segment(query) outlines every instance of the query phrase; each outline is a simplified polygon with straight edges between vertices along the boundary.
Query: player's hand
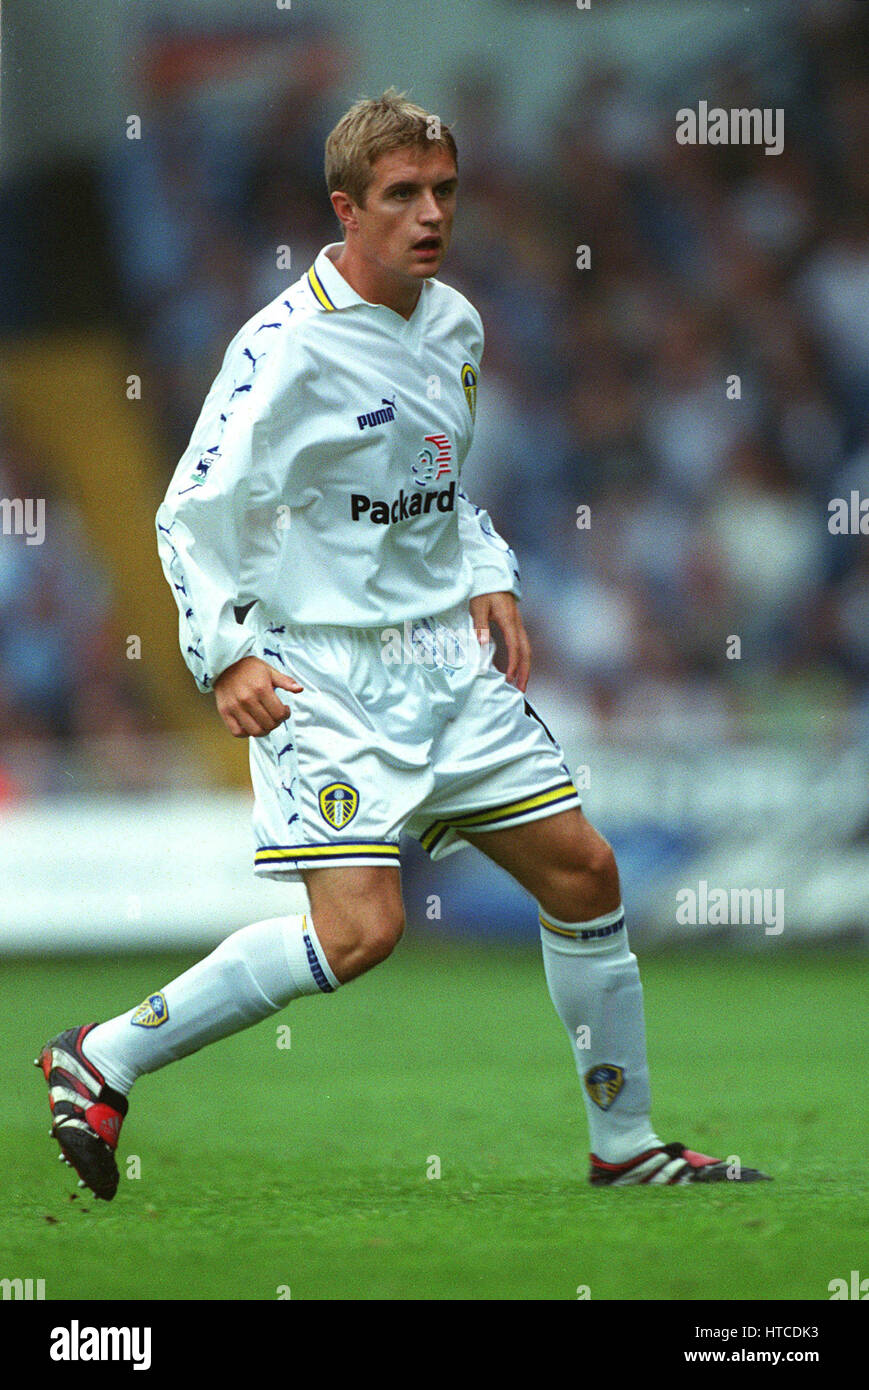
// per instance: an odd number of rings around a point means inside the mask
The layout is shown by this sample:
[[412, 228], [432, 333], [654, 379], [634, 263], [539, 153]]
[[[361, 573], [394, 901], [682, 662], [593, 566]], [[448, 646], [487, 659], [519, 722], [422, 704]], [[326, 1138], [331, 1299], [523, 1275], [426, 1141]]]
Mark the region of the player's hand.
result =
[[237, 738], [252, 736], [260, 737], [272, 732], [291, 714], [290, 708], [276, 696], [275, 689], [280, 688], [298, 694], [304, 689], [294, 678], [276, 669], [258, 657], [246, 656], [227, 668], [214, 682], [217, 709], [230, 733]]
[[481, 642], [487, 641], [489, 632], [493, 623], [499, 628], [504, 637], [507, 647], [507, 663], [506, 679], [524, 693], [526, 689], [530, 673], [531, 647], [515, 596], [507, 591], [474, 596], [470, 601], [470, 611], [473, 624]]

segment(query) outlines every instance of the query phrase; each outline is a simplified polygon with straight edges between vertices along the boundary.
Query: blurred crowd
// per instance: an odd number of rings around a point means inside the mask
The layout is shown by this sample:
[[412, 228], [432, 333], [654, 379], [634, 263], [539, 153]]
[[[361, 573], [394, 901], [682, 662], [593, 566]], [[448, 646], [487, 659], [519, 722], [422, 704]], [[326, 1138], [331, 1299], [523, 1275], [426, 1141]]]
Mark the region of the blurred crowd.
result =
[[[111, 786], [137, 784], [136, 769], [122, 766], [139, 752], [131, 740], [152, 726], [146, 699], [125, 658], [125, 642], [116, 611], [111, 579], [90, 546], [81, 515], [7, 421], [0, 425], [0, 498], [44, 503], [44, 537], [32, 525], [27, 532], [0, 536], [0, 744], [18, 744], [29, 750], [28, 756], [0, 755], [0, 805], [37, 791], [63, 790], [62, 778], [71, 776], [47, 750], [54, 740], [99, 741], [102, 778]], [[12, 522], [20, 514], [5, 512]]]
[[[442, 278], [465, 292], [482, 313], [487, 338], [466, 487], [518, 553], [538, 678], [559, 683], [600, 729], [689, 729], [705, 738], [750, 728], [785, 733], [869, 731], [869, 535], [833, 535], [827, 526], [830, 499], [869, 492], [869, 174], [862, 143], [869, 121], [869, 47], [861, 8], [805, 6], [775, 55], [729, 53], [712, 65], [654, 84], [618, 68], [592, 68], [551, 111], [545, 141], [535, 137], [533, 158], [507, 135], [510, 96], [497, 71], [477, 62], [458, 78], [441, 114], [454, 128], [460, 155], [460, 210]], [[339, 34], [312, 31], [264, 102], [239, 96], [231, 64], [181, 62], [178, 44], [153, 42], [145, 65], [147, 141], [122, 143], [103, 172], [107, 228], [121, 286], [127, 331], [139, 347], [162, 409], [168, 482], [230, 338], [248, 316], [306, 270], [321, 246], [340, 237], [323, 185], [323, 142], [338, 115], [352, 60]], [[104, 583], [66, 585], [62, 574], [83, 542], [70, 515], [68, 553], [0, 555], [0, 735], [37, 714], [60, 734], [76, 733], [88, 707], [76, 694], [93, 673], [72, 650], [98, 662], [108, 598]], [[675, 111], [702, 100], [723, 107], [783, 107], [784, 152], [772, 157], [759, 146], [679, 145]], [[275, 265], [281, 245], [291, 248], [292, 270]], [[588, 268], [576, 265], [581, 245], [591, 250]]]

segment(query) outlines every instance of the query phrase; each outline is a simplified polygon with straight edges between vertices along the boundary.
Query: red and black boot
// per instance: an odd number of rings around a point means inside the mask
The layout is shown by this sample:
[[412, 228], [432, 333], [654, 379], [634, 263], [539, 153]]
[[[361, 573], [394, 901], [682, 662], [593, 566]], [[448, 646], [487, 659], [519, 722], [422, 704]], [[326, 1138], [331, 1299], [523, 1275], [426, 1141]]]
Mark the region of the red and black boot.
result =
[[708, 1183], [728, 1181], [752, 1182], [772, 1179], [767, 1175], [753, 1168], [744, 1168], [737, 1162], [728, 1162], [692, 1151], [680, 1143], [672, 1143], [646, 1150], [632, 1159], [620, 1164], [605, 1163], [592, 1153], [589, 1180], [592, 1185], [683, 1185], [687, 1183]]
[[103, 1076], [83, 1054], [81, 1044], [88, 1033], [97, 1025], [93, 1023], [65, 1031], [45, 1044], [34, 1064], [41, 1068], [49, 1087], [49, 1102], [53, 1119], [50, 1135], [58, 1140], [61, 1150], [60, 1158], [75, 1169], [83, 1185], [89, 1187], [97, 1198], [110, 1201], [117, 1191], [119, 1176], [115, 1155], [121, 1126], [128, 1109], [127, 1097], [107, 1085]]

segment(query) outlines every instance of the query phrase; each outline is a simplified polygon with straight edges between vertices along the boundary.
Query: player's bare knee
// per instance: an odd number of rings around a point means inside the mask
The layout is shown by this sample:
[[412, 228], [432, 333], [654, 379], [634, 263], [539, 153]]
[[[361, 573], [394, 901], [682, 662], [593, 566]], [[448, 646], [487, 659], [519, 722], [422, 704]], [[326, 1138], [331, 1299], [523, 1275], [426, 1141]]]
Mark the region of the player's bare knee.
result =
[[582, 856], [554, 868], [549, 875], [545, 891], [540, 896], [540, 906], [559, 920], [569, 922], [588, 920], [615, 910], [622, 900], [617, 864], [611, 847], [603, 837], [596, 836], [586, 848]]
[[620, 886], [618, 869], [614, 853], [608, 842], [603, 837], [599, 837], [589, 854], [586, 870], [593, 878], [602, 897], [614, 897], [613, 907], [618, 906], [620, 895]]
[[394, 888], [390, 879], [388, 887], [374, 879], [355, 899], [350, 910], [356, 942], [363, 947], [373, 961], [383, 960], [391, 953], [403, 934], [405, 923], [404, 905], [400, 889], [396, 884]]
[[403, 934], [404, 926], [404, 921], [403, 917], [381, 920], [367, 932], [364, 939], [368, 953], [373, 963], [379, 963], [387, 958], [395, 948]]
[[382, 884], [374, 883], [369, 889], [360, 885], [360, 890], [343, 907], [344, 916], [350, 931], [357, 943], [367, 942], [373, 951], [389, 954], [403, 933], [405, 922], [404, 905], [400, 891], [391, 891], [392, 885], [387, 888]]
[[404, 911], [381, 904], [375, 911], [366, 911], [364, 905], [357, 906], [356, 910], [345, 919], [343, 926], [344, 945], [348, 956], [360, 970], [367, 970], [387, 959], [404, 933]]

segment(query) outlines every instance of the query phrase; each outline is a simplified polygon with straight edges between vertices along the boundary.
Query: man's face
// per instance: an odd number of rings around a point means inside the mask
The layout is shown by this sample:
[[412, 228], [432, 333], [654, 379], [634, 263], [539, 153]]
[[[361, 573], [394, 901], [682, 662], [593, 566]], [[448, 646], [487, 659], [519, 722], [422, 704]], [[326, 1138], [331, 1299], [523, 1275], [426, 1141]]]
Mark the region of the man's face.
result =
[[372, 181], [367, 191], [364, 208], [354, 208], [359, 250], [366, 260], [389, 272], [418, 280], [435, 275], [442, 263], [449, 245], [456, 202], [457, 170], [450, 152], [433, 143], [431, 150], [409, 146], [382, 155], [375, 161]]

